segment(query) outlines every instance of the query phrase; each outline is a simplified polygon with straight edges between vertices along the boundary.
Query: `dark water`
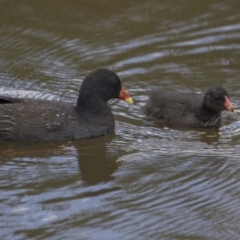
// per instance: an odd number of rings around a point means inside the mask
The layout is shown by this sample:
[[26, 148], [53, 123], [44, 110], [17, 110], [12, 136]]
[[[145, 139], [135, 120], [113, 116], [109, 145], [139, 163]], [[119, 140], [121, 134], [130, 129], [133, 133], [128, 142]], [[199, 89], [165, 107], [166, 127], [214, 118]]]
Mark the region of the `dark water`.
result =
[[227, 113], [223, 114], [223, 126], [219, 131], [209, 130], [183, 130], [160, 128], [150, 122], [144, 121], [138, 110], [146, 102], [148, 91], [156, 86], [161, 86], [173, 91], [203, 93], [212, 85], [222, 85], [227, 89], [236, 108], [240, 105], [239, 77], [240, 69], [240, 0], [225, 1], [221, 0], [183, 1], [170, 0], [166, 1], [151, 0], [113, 1], [107, 0], [71, 1], [1, 0], [0, 8], [0, 94], [75, 102], [84, 75], [99, 67], [108, 67], [119, 74], [125, 87], [133, 97], [135, 105], [131, 107], [120, 101], [110, 102], [116, 121], [116, 130], [114, 135], [91, 140], [40, 144], [0, 143], [0, 239], [172, 239], [176, 240], [217, 239], [240, 239], [240, 116]]

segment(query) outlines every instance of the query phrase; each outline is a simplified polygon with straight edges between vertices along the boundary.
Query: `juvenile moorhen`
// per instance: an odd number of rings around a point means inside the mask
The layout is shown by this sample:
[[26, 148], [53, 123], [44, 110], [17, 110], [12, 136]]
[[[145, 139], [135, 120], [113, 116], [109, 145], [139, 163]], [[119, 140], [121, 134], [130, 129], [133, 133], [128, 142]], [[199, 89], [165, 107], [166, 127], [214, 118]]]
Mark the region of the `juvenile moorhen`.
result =
[[130, 96], [124, 89], [118, 76], [113, 71], [103, 68], [99, 68], [85, 77], [81, 87], [76, 105], [52, 101], [33, 99], [12, 98], [0, 96], [0, 140], [4, 140], [24, 142], [43, 142], [52, 141], [82, 139], [96, 137], [109, 134], [113, 132], [115, 127], [114, 119], [110, 108], [107, 103], [110, 99], [118, 98], [132, 105], [132, 100]]
[[175, 127], [179, 126], [195, 128], [213, 128], [221, 126], [221, 112], [224, 110], [230, 111], [236, 113], [231, 102], [230, 101], [228, 93], [223, 87], [219, 86], [214, 86], [207, 90], [206, 94], [203, 96], [198, 96], [193, 94], [177, 93], [168, 92], [164, 90], [154, 90], [151, 92], [149, 100], [143, 108], [143, 112], [149, 120], [154, 120], [159, 121], [165, 125], [171, 127]]

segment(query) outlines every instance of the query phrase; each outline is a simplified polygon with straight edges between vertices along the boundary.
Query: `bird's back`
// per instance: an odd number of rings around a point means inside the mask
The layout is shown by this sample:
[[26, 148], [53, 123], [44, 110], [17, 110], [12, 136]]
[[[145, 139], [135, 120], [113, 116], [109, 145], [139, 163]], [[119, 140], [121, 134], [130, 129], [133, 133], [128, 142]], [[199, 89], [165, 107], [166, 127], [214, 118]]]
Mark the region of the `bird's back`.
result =
[[200, 122], [196, 118], [196, 116], [199, 112], [203, 99], [200, 97], [192, 94], [184, 93], [174, 93], [159, 89], [151, 92], [149, 99], [147, 103], [143, 109], [144, 113], [148, 119], [153, 120], [161, 121], [166, 124], [170, 126], [191, 126], [193, 127]]
[[103, 135], [106, 133], [113, 131], [114, 126], [103, 126], [106, 128], [97, 127], [97, 125], [91, 124], [91, 117], [87, 117], [87, 119], [78, 112], [72, 104], [51, 101], [43, 100], [28, 99], [6, 98], [0, 98], [7, 101], [1, 104], [0, 105], [0, 140], [6, 140], [26, 142], [36, 142], [55, 141], [67, 139], [82, 139], [91, 137], [97, 135]]

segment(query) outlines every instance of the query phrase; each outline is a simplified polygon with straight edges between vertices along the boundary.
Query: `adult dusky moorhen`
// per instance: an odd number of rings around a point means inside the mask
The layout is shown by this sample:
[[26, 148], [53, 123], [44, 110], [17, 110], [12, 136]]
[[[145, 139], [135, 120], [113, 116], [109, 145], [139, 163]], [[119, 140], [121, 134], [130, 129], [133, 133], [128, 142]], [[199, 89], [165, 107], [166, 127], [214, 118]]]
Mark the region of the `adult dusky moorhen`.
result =
[[213, 128], [221, 126], [221, 112], [224, 110], [230, 111], [236, 113], [231, 102], [227, 91], [223, 87], [219, 86], [215, 86], [210, 88], [209, 88], [204, 96], [199, 96], [195, 94], [178, 93], [174, 93], [166, 91], [161, 89], [153, 90], [150, 94], [149, 100], [143, 108], [143, 112], [149, 120], [159, 121], [161, 123], [165, 126], [173, 127], [177, 127], [206, 128]]
[[76, 105], [54, 101], [34, 99], [8, 98], [0, 95], [0, 140], [6, 140], [24, 142], [47, 142], [52, 141], [82, 139], [97, 137], [109, 134], [113, 132], [115, 127], [114, 119], [110, 108], [107, 103], [110, 99], [118, 98], [132, 105], [132, 100], [130, 96], [124, 89], [118, 76], [113, 71], [103, 68], [99, 68], [86, 76], [81, 86], [78, 98]]

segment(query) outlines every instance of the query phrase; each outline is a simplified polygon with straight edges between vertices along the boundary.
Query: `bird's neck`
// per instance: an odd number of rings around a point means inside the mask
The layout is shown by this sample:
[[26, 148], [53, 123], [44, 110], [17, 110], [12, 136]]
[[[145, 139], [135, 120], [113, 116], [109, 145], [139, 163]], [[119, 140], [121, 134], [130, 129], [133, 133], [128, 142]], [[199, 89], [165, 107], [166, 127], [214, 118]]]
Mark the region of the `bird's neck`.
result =
[[79, 96], [76, 107], [75, 108], [80, 114], [83, 118], [89, 122], [94, 122], [96, 121], [101, 122], [102, 120], [103, 124], [106, 124], [106, 119], [114, 121], [114, 119], [111, 110], [106, 101], [96, 97], [88, 97]]
[[[88, 126], [88, 137], [95, 136], [100, 136], [109, 134], [113, 132], [114, 132], [115, 126], [114, 118], [110, 108], [107, 103], [102, 101], [102, 102], [98, 101], [92, 102], [91, 100], [87, 102], [83, 101], [78, 101], [78, 103], [75, 108], [76, 110], [84, 121], [86, 125], [84, 127]], [[90, 134], [95, 133], [92, 135]]]
[[208, 109], [207, 105], [204, 103], [203, 102], [199, 110], [199, 114], [197, 116], [198, 120], [199, 120], [205, 124], [205, 125], [210, 127], [213, 126], [219, 126], [221, 123], [221, 111], [209, 108]]

